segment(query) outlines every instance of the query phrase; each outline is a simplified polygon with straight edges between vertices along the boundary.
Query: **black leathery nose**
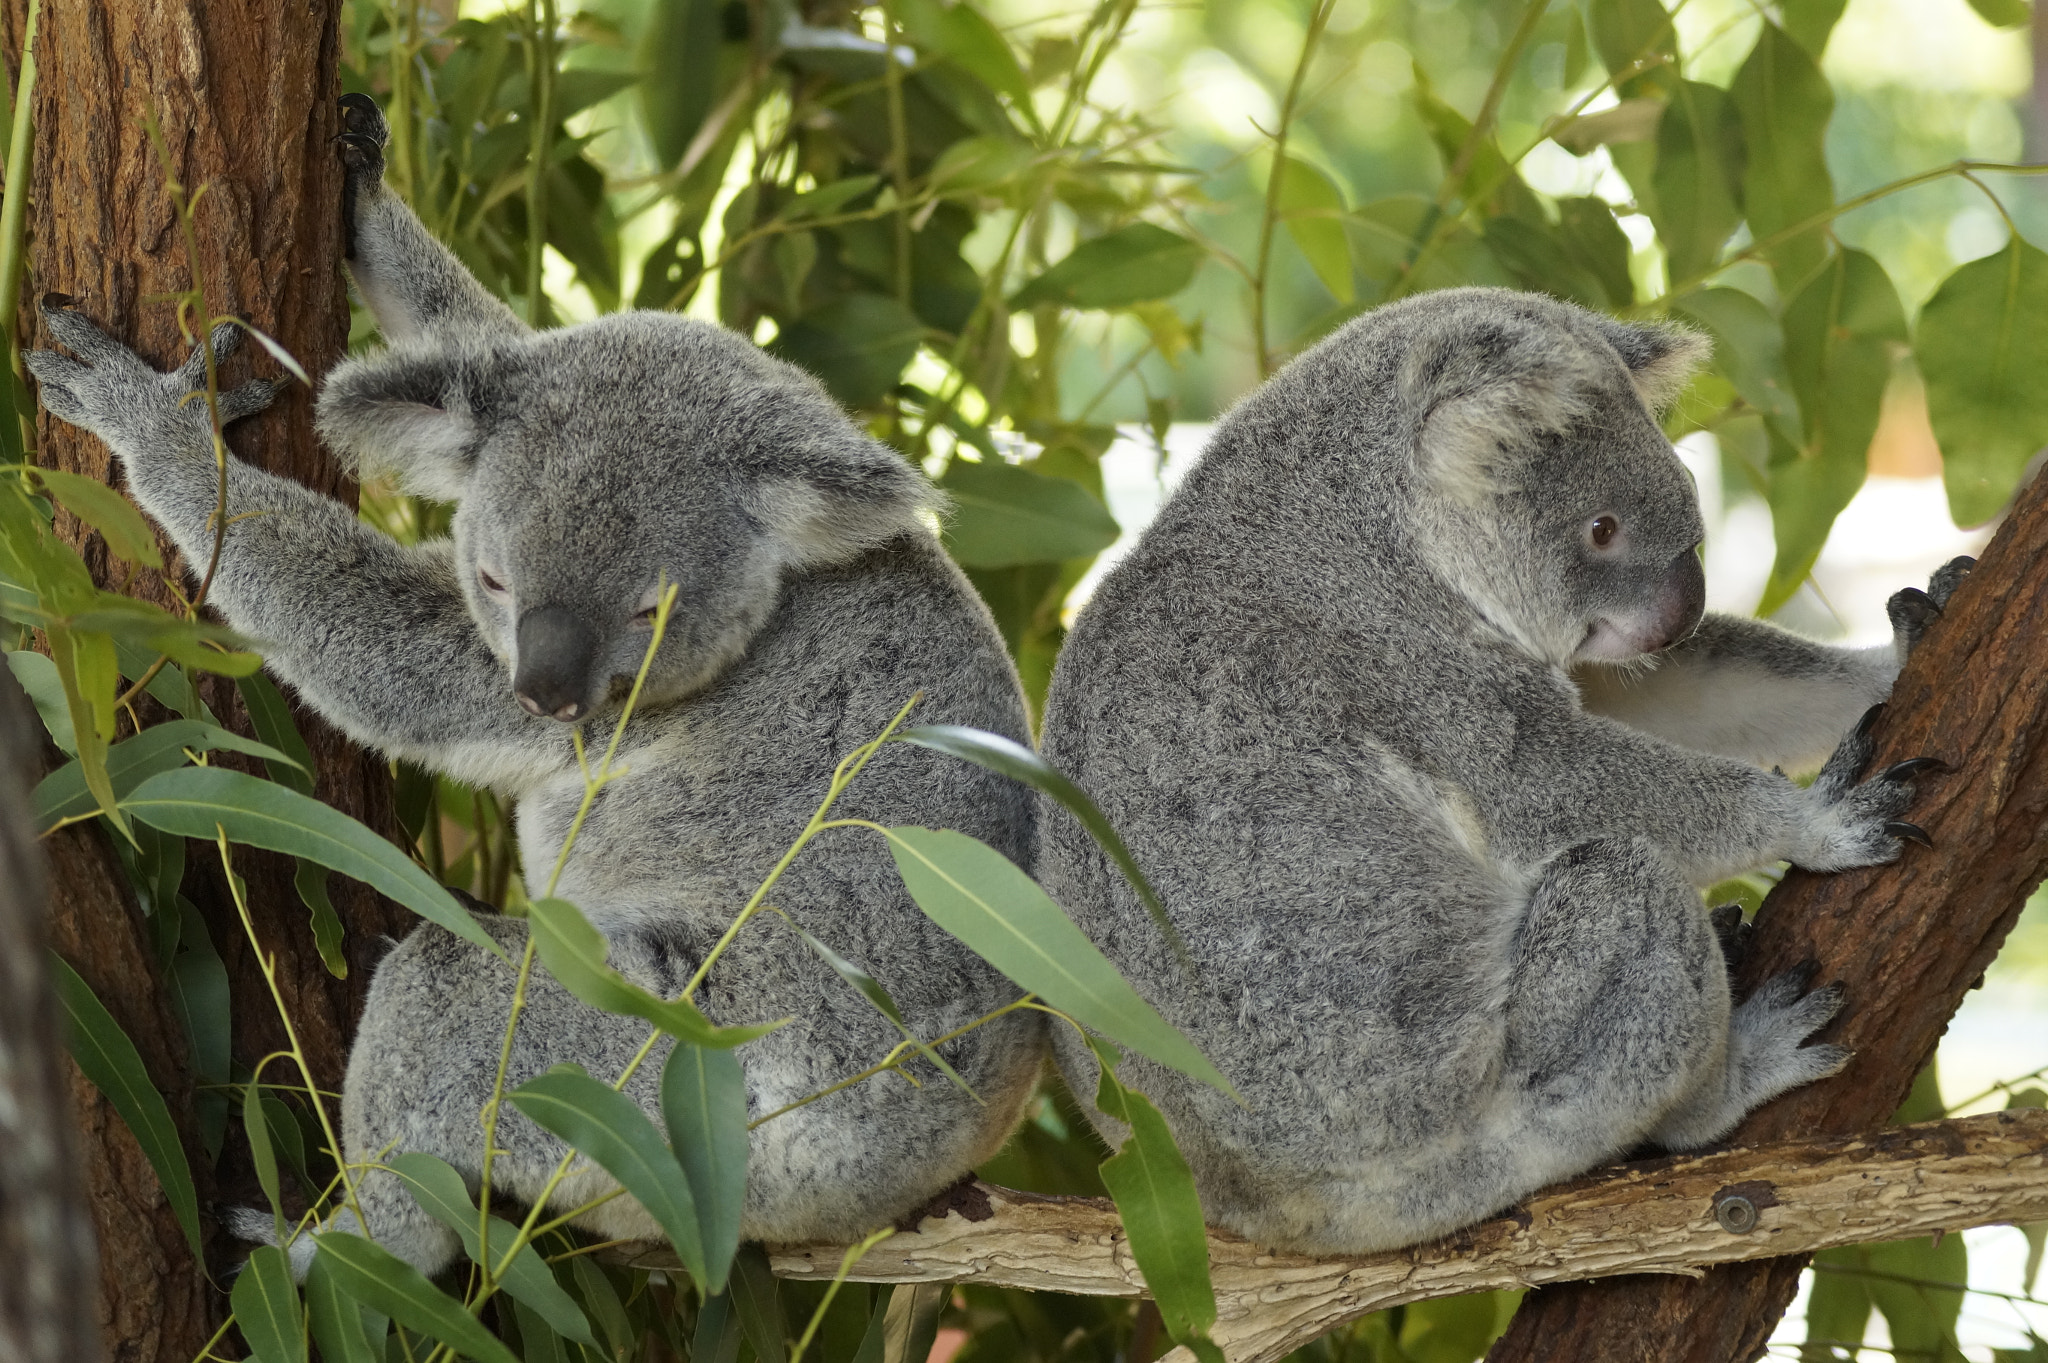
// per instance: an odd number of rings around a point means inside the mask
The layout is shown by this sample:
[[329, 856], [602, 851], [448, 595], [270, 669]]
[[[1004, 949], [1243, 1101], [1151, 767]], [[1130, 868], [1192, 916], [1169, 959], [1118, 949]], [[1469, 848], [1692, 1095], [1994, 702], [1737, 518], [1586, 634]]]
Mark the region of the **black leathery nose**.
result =
[[528, 712], [570, 722], [582, 715], [596, 652], [596, 635], [576, 612], [562, 606], [539, 606], [522, 613], [516, 629], [517, 664], [513, 681], [514, 696]]

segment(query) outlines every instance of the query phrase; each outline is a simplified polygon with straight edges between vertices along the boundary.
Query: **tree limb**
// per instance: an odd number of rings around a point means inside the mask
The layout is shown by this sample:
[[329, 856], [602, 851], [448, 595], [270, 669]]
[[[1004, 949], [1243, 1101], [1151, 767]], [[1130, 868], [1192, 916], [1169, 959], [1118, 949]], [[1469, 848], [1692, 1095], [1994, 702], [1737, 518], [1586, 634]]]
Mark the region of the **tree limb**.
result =
[[[1214, 1336], [1233, 1363], [1270, 1363], [1344, 1322], [1385, 1307], [1428, 1298], [1621, 1274], [1702, 1275], [1705, 1266], [1962, 1229], [1983, 1224], [2048, 1219], [2048, 1111], [2022, 1109], [1965, 1119], [1886, 1129], [1847, 1139], [1803, 1139], [1618, 1165], [1545, 1190], [1509, 1213], [1432, 1244], [1353, 1258], [1317, 1258], [1270, 1252], [1228, 1233], [1211, 1229], [1208, 1243], [1220, 1315]], [[886, 1239], [856, 1265], [851, 1278], [869, 1282], [955, 1282], [1086, 1295], [1143, 1296], [1143, 1285], [1112, 1203], [1101, 1199], [1040, 1196], [976, 1183], [959, 1186], [928, 1210], [915, 1230]], [[771, 1246], [771, 1265], [780, 1277], [829, 1281], [842, 1263], [844, 1245]], [[636, 1247], [617, 1257], [638, 1267], [678, 1270], [672, 1250], [663, 1245]], [[1724, 1229], [1716, 1208], [1729, 1198], [1745, 1198], [1756, 1219], [1745, 1233]], [[1744, 1208], [1731, 1204], [1726, 1223], [1742, 1226]], [[1177, 1349], [1168, 1363], [1189, 1363], [1191, 1356]]]
[[[1872, 771], [1908, 757], [1930, 755], [1949, 763], [1950, 773], [1923, 777], [1910, 819], [1929, 830], [1934, 848], [1909, 847], [1895, 864], [1822, 876], [1793, 871], [1765, 902], [1736, 981], [1738, 998], [1779, 972], [1818, 962], [1818, 981], [1845, 981], [1849, 1007], [1820, 1037], [1856, 1052], [1844, 1073], [1791, 1092], [1750, 1114], [1731, 1139], [1754, 1145], [1798, 1135], [1865, 1131], [1882, 1124], [1904, 1100], [1965, 994], [1980, 980], [2048, 865], [2048, 571], [2048, 477], [2020, 491], [2010, 515], [1900, 675], [1878, 727]], [[1716, 1269], [1699, 1282], [1616, 1279], [1531, 1294], [1487, 1363], [1638, 1363], [1739, 1363], [1759, 1357], [1795, 1290], [1806, 1259], [1799, 1256]]]

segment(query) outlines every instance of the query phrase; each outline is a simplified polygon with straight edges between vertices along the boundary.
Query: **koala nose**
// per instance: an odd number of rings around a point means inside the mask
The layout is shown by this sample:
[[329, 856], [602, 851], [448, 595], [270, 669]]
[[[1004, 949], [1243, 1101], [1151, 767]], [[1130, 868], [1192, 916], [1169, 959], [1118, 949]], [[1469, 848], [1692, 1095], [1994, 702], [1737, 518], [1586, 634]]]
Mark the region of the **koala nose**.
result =
[[566, 722], [580, 718], [585, 711], [587, 685], [596, 649], [595, 633], [573, 610], [558, 606], [539, 606], [525, 611], [519, 619], [516, 632], [516, 667], [512, 686], [517, 700], [531, 715], [551, 717]]
[[1703, 567], [1698, 552], [1688, 550], [1675, 557], [1667, 572], [1661, 596], [1660, 624], [1667, 645], [1690, 636], [1703, 617], [1705, 606], [1705, 585]]

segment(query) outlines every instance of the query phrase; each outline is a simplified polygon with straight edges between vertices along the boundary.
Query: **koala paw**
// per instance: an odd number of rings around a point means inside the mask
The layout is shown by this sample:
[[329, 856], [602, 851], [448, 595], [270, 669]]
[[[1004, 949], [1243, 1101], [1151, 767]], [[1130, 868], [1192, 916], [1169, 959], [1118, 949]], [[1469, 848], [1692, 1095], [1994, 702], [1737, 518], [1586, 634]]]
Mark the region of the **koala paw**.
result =
[[1933, 846], [1924, 829], [1901, 818], [1913, 799], [1915, 777], [1949, 768], [1937, 758], [1919, 757], [1894, 764], [1868, 781], [1858, 781], [1874, 750], [1870, 732], [1882, 705], [1869, 710], [1854, 732], [1842, 741], [1806, 794], [1813, 805], [1802, 843], [1791, 859], [1808, 870], [1825, 871], [1888, 863], [1900, 856], [1902, 840]]
[[[210, 425], [205, 403], [190, 396], [206, 388], [205, 353], [197, 348], [179, 369], [162, 374], [78, 313], [44, 299], [41, 312], [50, 335], [79, 359], [75, 360], [53, 351], [33, 351], [23, 361], [38, 382], [42, 404], [55, 416], [96, 434], [126, 460], [144, 451], [211, 450]], [[223, 423], [263, 410], [273, 399], [277, 386], [267, 380], [256, 380], [219, 395], [218, 402]], [[240, 328], [224, 322], [209, 338], [217, 364], [233, 352], [240, 341]]]
[[389, 128], [376, 102], [366, 95], [351, 92], [340, 97], [339, 102], [343, 131], [334, 138], [344, 168], [343, 217], [346, 259], [356, 259], [356, 227], [359, 199], [366, 190], [373, 191], [381, 184], [385, 169], [383, 150], [389, 139]]
[[1976, 559], [1961, 555], [1939, 568], [1931, 575], [1928, 589], [1906, 588], [1894, 594], [1887, 603], [1887, 613], [1894, 630], [1896, 643], [1901, 660], [1917, 646], [1928, 628], [1943, 612], [1954, 591], [1974, 568]]
[[1803, 1046], [1802, 1042], [1840, 1014], [1846, 989], [1839, 983], [1805, 993], [1815, 969], [1810, 966], [1771, 977], [1733, 1010], [1730, 1021], [1731, 1092], [1736, 1104], [1744, 1111], [1790, 1089], [1839, 1072], [1852, 1056], [1847, 1048], [1830, 1044]]

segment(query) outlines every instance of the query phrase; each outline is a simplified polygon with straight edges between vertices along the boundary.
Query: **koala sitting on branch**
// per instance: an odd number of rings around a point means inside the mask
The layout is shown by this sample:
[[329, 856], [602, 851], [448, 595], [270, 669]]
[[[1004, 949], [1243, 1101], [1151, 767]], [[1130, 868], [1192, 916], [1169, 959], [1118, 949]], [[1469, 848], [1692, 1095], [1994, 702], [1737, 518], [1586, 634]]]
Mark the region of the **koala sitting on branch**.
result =
[[[586, 793], [569, 726], [586, 720], [608, 732], [648, 648], [659, 588], [680, 592], [618, 756], [627, 772], [598, 794], [556, 885], [607, 935], [613, 965], [660, 996], [675, 997], [824, 794], [835, 765], [922, 690], [919, 718], [1030, 739], [1022, 691], [990, 615], [925, 523], [935, 495], [918, 470], [852, 425], [815, 380], [725, 330], [670, 314], [630, 313], [536, 334], [482, 288], [382, 182], [384, 121], [370, 100], [344, 98], [351, 273], [391, 348], [338, 366], [321, 389], [316, 420], [329, 445], [412, 492], [457, 502], [452, 539], [405, 548], [359, 522], [354, 509], [230, 458], [226, 537], [210, 599], [234, 628], [263, 641], [269, 668], [358, 742], [515, 798], [522, 860], [539, 894]], [[921, 1087], [884, 1074], [754, 1129], [741, 1233], [775, 1242], [854, 1237], [915, 1209], [995, 1151], [1034, 1084], [1043, 1047], [1037, 1014], [1020, 1011], [939, 1048], [979, 1101], [919, 1060]], [[443, 1157], [475, 1185], [514, 971], [441, 927], [422, 925], [379, 966], [347, 1073], [342, 1140], [351, 1163], [417, 1150]], [[50, 412], [100, 435], [119, 457], [131, 492], [196, 565], [212, 554], [217, 481], [205, 403], [180, 401], [205, 379], [199, 359], [162, 376], [74, 312], [48, 311], [49, 330], [78, 360], [43, 351], [28, 358]], [[937, 1038], [1014, 999], [1016, 988], [917, 910], [879, 841], [839, 835], [814, 843], [778, 883], [777, 907], [884, 983], [919, 1036]], [[751, 1117], [779, 1110], [877, 1062], [902, 1035], [773, 915], [763, 915], [719, 959], [696, 998], [718, 1023], [794, 1021], [740, 1050]], [[1034, 814], [1025, 788], [980, 769], [895, 744], [876, 755], [838, 805], [843, 816], [959, 828], [1028, 866]], [[645, 1040], [646, 1024], [588, 1008], [537, 967], [511, 1054], [508, 1089], [565, 1060], [611, 1080]], [[389, 1172], [368, 1171], [357, 1189], [370, 1235], [425, 1272], [449, 1263], [460, 1244]], [[508, 1105], [498, 1123], [494, 1186], [530, 1202], [567, 1148]], [[586, 1217], [606, 1237], [659, 1238], [655, 1221], [624, 1197]], [[662, 1047], [626, 1089], [657, 1121]], [[260, 380], [223, 395], [228, 418], [262, 409], [273, 390]], [[485, 916], [480, 921], [517, 961], [527, 932], [521, 920]], [[574, 1207], [610, 1185], [599, 1175], [569, 1179], [554, 1203]], [[301, 1239], [292, 1256], [303, 1272], [314, 1246]]]
[[[1857, 784], [1869, 750], [1856, 720], [1886, 696], [1902, 655], [1939, 603], [1916, 591], [1893, 599], [1899, 642], [1866, 652], [1821, 646], [1757, 621], [1703, 614], [1702, 521], [1690, 479], [1652, 414], [1677, 394], [1706, 347], [1681, 330], [1613, 321], [1540, 295], [1456, 289], [1395, 304], [1358, 319], [1299, 358], [1222, 421], [1200, 464], [1082, 614], [1055, 671], [1042, 735], [1046, 756], [1088, 788], [1148, 872], [1195, 958], [1193, 974], [1160, 949], [1148, 915], [1076, 822], [1041, 810], [1041, 880], [1134, 983], [1227, 1074], [1245, 1107], [1133, 1056], [1191, 1164], [1209, 1219], [1257, 1242], [1305, 1252], [1373, 1252], [1444, 1234], [1647, 1141], [1678, 1149], [1716, 1140], [1759, 1102], [1842, 1068], [1841, 1047], [1800, 1044], [1839, 1009], [1842, 992], [1783, 975], [1732, 1009], [1724, 951], [1697, 889], [1780, 859], [1821, 871], [1897, 858], [1917, 760]], [[1058, 1036], [1058, 1054], [1075, 1093], [1093, 1092], [1091, 1055]], [[1762, 767], [1816, 763], [1836, 748], [1810, 789]]]

